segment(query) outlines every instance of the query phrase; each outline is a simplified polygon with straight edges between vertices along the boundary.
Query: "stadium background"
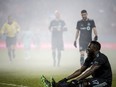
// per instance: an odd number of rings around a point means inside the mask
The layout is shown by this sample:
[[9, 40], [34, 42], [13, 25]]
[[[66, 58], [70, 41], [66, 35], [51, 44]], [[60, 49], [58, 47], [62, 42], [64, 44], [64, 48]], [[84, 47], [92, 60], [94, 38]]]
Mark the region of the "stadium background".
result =
[[[116, 34], [116, 0], [0, 0], [0, 29], [3, 25], [5, 21], [6, 22], [8, 15], [12, 15], [16, 21], [20, 24], [21, 30], [21, 32], [27, 29], [29, 27], [34, 34], [37, 40], [39, 41], [36, 45], [34, 41], [32, 41], [31, 48], [32, 48], [30, 54], [32, 56], [29, 60], [25, 60], [24, 56], [24, 52], [22, 40], [21, 39], [17, 42], [16, 55], [16, 59], [15, 59], [11, 62], [9, 62], [7, 54], [7, 50], [5, 46], [5, 42], [4, 41], [5, 37], [3, 36], [0, 37], [0, 87], [13, 87], [17, 86], [21, 87], [21, 85], [25, 85], [29, 87], [41, 87], [41, 83], [39, 80], [40, 76], [43, 74], [49, 77], [53, 76], [58, 80], [67, 75], [75, 70], [80, 67], [79, 64], [79, 50], [74, 48], [73, 43], [75, 35], [76, 27], [77, 20], [81, 19], [80, 11], [85, 8], [88, 12], [88, 17], [92, 19], [95, 21], [99, 37], [99, 42], [101, 42], [102, 46], [102, 52], [104, 52], [108, 56], [112, 66], [113, 74], [113, 87], [115, 87], [115, 81], [116, 83], [115, 75], [116, 67], [115, 69], [116, 45], [116, 38], [115, 40]], [[52, 65], [51, 44], [51, 34], [48, 30], [48, 27], [50, 22], [54, 17], [54, 11], [57, 10], [61, 12], [62, 19], [65, 20], [68, 31], [64, 33], [64, 41], [65, 49], [62, 54], [61, 65], [61, 67], [53, 67]], [[21, 36], [21, 33], [18, 35]]]

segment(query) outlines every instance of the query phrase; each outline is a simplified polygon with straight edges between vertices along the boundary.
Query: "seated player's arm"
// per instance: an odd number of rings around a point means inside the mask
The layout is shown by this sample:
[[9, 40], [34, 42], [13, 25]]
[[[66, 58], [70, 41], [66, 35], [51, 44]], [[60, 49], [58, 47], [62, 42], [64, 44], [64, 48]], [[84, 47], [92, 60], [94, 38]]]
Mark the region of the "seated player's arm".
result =
[[82, 66], [81, 68], [77, 70], [72, 74], [65, 79], [69, 80], [75, 78], [83, 73], [87, 68], [87, 66]]
[[95, 70], [96, 70], [101, 66], [99, 65], [92, 65], [91, 68], [84, 72], [81, 76], [77, 78], [78, 81], [84, 79], [89, 76], [93, 74]]

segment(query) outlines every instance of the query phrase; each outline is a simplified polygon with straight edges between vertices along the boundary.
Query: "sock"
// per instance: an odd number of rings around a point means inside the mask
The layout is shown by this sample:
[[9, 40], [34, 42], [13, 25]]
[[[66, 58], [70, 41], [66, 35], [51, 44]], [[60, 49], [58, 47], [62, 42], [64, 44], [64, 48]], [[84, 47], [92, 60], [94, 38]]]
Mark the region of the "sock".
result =
[[84, 56], [81, 56], [80, 59], [80, 61], [81, 67], [84, 63]]
[[56, 55], [55, 51], [52, 52], [53, 62], [53, 66], [56, 66], [56, 58], [55, 60]]
[[12, 53], [14, 59], [15, 57], [15, 49], [12, 49]]
[[61, 51], [58, 51], [58, 57], [57, 55], [58, 61], [57, 66], [60, 66], [60, 62], [61, 56]]
[[10, 61], [12, 61], [11, 52], [11, 50], [8, 50], [8, 54]]

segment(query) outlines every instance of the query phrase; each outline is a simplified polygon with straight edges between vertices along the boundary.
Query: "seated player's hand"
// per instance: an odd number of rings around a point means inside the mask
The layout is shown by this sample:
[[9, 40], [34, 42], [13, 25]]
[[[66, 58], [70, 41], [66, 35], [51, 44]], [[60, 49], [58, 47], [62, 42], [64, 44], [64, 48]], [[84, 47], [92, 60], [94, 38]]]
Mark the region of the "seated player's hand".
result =
[[74, 45], [77, 49], [77, 44], [75, 40], [74, 43]]
[[65, 78], [61, 80], [57, 83], [63, 83], [68, 81], [69, 80]]
[[79, 84], [79, 81], [77, 80], [73, 80], [72, 79], [71, 84], [75, 85]]

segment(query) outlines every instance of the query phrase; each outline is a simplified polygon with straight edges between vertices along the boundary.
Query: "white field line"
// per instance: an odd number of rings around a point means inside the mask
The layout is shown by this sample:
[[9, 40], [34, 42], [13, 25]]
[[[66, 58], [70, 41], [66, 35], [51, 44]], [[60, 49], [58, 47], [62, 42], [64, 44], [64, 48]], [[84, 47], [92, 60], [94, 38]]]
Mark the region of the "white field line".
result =
[[5, 83], [0, 82], [1, 85], [3, 85], [15, 87], [28, 87], [30, 86], [19, 85], [15, 84]]

